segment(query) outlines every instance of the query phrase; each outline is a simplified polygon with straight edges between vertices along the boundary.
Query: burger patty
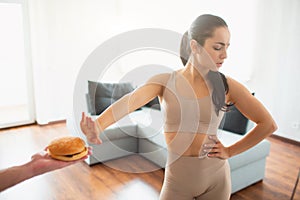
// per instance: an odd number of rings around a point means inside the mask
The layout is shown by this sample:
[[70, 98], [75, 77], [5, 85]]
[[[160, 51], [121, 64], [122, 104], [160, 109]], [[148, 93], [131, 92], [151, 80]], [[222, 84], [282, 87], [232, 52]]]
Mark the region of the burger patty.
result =
[[68, 157], [72, 157], [81, 153], [85, 151], [86, 149], [86, 148], [82, 151], [74, 154], [64, 155], [62, 156]]

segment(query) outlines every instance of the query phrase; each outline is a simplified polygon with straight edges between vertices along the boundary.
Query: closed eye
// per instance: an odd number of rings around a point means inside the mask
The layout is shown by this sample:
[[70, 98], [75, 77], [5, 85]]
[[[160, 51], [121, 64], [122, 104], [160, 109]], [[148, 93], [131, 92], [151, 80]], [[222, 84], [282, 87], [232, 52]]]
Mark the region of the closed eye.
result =
[[215, 51], [216, 49], [218, 51], [222, 49], [222, 47], [213, 47]]
[[216, 45], [213, 46], [214, 50], [217, 50], [218, 51], [222, 49], [222, 47], [226, 47], [226, 50], [228, 48], [230, 44], [228, 42], [227, 46], [226, 44], [222, 42], [218, 42], [214, 44]]
[[214, 45], [213, 44], [213, 49], [218, 51], [222, 49], [224, 46], [224, 45], [219, 43]]

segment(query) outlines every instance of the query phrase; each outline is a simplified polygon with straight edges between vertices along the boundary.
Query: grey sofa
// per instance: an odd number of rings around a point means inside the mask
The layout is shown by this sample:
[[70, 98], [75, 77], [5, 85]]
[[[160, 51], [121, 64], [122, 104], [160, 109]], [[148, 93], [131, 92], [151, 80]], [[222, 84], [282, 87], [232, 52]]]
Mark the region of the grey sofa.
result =
[[[90, 165], [98, 163], [105, 163], [106, 161], [131, 155], [137, 154], [151, 161], [157, 165], [151, 169], [145, 169], [145, 171], [149, 171], [165, 167], [167, 154], [166, 144], [164, 139], [162, 125], [162, 114], [159, 110], [148, 107], [142, 107], [142, 109], [135, 111], [109, 127], [99, 136], [103, 142], [101, 145], [94, 145], [90, 144], [93, 148], [93, 154], [85, 161]], [[263, 179], [265, 172], [266, 157], [268, 156], [270, 149], [270, 141], [264, 140], [257, 145], [249, 150], [229, 159], [232, 183], [232, 193], [240, 190]], [[218, 129], [218, 136], [222, 143], [227, 146], [235, 142], [244, 136], [229, 131]], [[73, 119], [67, 119], [67, 126], [71, 133], [77, 136], [84, 136], [76, 127]], [[248, 123], [246, 130], [252, 127], [252, 123]], [[129, 170], [118, 166], [111, 166], [123, 170]]]

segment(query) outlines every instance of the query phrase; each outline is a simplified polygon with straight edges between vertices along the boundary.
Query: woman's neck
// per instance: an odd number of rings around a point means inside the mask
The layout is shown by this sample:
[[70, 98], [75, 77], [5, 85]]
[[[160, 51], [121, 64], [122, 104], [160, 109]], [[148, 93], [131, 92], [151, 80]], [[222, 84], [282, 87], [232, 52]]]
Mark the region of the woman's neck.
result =
[[185, 66], [185, 67], [182, 72], [185, 75], [191, 79], [191, 81], [199, 80], [204, 82], [205, 81], [205, 77], [206, 77], [209, 71], [210, 70], [205, 69], [201, 67], [194, 66], [192, 63], [188, 62]]

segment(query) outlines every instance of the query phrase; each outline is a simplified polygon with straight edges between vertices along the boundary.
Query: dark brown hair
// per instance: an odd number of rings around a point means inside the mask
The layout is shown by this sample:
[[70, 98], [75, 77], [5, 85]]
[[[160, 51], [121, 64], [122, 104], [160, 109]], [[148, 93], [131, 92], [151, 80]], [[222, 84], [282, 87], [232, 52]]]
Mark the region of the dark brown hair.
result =
[[[191, 54], [191, 49], [189, 43], [191, 39], [196, 40], [202, 47], [205, 43], [206, 39], [212, 37], [215, 30], [220, 27], [228, 27], [225, 21], [221, 18], [213, 15], [205, 14], [206, 15], [201, 15], [194, 20], [190, 27], [189, 31], [185, 32], [182, 38], [180, 48], [180, 57], [183, 64], [185, 66]], [[220, 110], [226, 111], [228, 106], [225, 102], [225, 94], [227, 94], [229, 89], [225, 75], [220, 72], [209, 71], [207, 78], [212, 86], [212, 100], [215, 106], [215, 110], [218, 116]]]

